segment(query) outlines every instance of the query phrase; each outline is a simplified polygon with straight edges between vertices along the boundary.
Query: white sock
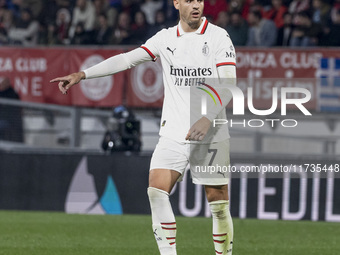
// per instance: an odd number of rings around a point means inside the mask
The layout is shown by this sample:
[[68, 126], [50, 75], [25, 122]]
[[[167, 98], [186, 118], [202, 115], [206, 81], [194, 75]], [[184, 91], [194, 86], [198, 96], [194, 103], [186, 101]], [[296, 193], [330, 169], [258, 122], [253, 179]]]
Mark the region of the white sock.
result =
[[161, 255], [177, 255], [176, 250], [176, 224], [175, 219], [169, 199], [169, 194], [165, 191], [155, 188], [149, 186], [148, 193], [152, 215], [152, 224], [153, 230], [158, 247]]
[[232, 255], [233, 231], [233, 225], [232, 220], [229, 209], [229, 201], [223, 200], [214, 201], [209, 203], [212, 214], [213, 224], [213, 237], [216, 255]]

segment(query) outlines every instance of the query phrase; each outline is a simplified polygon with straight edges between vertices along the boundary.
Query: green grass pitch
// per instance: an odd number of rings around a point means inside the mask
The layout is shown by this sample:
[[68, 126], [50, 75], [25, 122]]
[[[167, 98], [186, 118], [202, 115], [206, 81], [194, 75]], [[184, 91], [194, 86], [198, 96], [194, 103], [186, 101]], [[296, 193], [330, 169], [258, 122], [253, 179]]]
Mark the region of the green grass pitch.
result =
[[[124, 215], [120, 216], [106, 215], [68, 215], [63, 213], [0, 211], [0, 255], [11, 255], [92, 255], [159, 255], [151, 228], [151, 217], [147, 215]], [[277, 221], [247, 220], [234, 219], [234, 225], [235, 233], [233, 255], [333, 255], [340, 254], [340, 223], [334, 223], [299, 221]], [[177, 246], [179, 255], [214, 255], [213, 243], [211, 235], [212, 219], [204, 218], [191, 218], [177, 217]]]

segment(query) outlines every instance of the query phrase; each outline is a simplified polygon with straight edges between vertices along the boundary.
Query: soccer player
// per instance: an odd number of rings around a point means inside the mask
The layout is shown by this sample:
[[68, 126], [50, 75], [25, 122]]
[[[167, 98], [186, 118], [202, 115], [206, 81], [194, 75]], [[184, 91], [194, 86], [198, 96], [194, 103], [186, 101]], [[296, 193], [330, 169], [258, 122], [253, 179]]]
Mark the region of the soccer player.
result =
[[[207, 199], [210, 205], [213, 223], [212, 231], [216, 254], [232, 255], [233, 225], [229, 209], [228, 186], [228, 173], [217, 171], [212, 171], [207, 175], [206, 171], [198, 171], [206, 166], [229, 166], [229, 137], [227, 125], [214, 126], [214, 119], [226, 119], [225, 107], [231, 98], [227, 93], [222, 92], [218, 93], [209, 83], [218, 80], [222, 86], [234, 86], [236, 77], [235, 56], [234, 48], [227, 31], [210, 23], [203, 16], [204, 0], [173, 0], [174, 6], [179, 12], [180, 20], [177, 26], [162, 30], [148, 40], [140, 47], [129, 52], [111, 57], [96, 65], [85, 70], [51, 80], [58, 83], [59, 90], [64, 94], [74, 85], [78, 83], [83, 79], [88, 79], [110, 75], [130, 68], [146, 61], [161, 59], [163, 70], [163, 78], [165, 89], [159, 141], [152, 156], [149, 174], [149, 186], [147, 191], [151, 207], [153, 232], [161, 255], [176, 255], [176, 222], [169, 199], [169, 195], [176, 182], [180, 180], [189, 162], [193, 183], [204, 185]], [[199, 97], [199, 101], [204, 90], [219, 103], [206, 109], [206, 113], [199, 111], [200, 107], [194, 107], [194, 99]]]

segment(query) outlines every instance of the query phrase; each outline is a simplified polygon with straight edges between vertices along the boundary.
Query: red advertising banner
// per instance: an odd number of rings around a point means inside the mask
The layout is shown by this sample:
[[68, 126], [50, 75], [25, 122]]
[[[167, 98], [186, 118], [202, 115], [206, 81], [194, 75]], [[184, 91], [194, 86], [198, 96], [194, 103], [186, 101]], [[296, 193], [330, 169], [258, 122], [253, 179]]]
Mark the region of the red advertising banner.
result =
[[[284, 87], [301, 88], [307, 89], [311, 94], [311, 99], [303, 105], [308, 109], [315, 110], [322, 110], [324, 106], [330, 110], [340, 108], [340, 83], [338, 82], [340, 75], [340, 51], [336, 49], [317, 48], [295, 49], [278, 48], [274, 49], [243, 48], [237, 50], [237, 71], [238, 81], [238, 85], [243, 91], [246, 97], [249, 86], [253, 91], [252, 97], [255, 106], [260, 109], [266, 109], [272, 105], [273, 92], [272, 88], [278, 88], [278, 98], [281, 97], [280, 88]], [[292, 98], [302, 96], [295, 93], [289, 96]], [[289, 104], [287, 108], [292, 108]], [[280, 101], [278, 106], [280, 107]]]
[[104, 107], [110, 107], [122, 104], [123, 94], [124, 77], [126, 73], [117, 74], [113, 76], [83, 81], [72, 89], [68, 95], [62, 95], [59, 91], [57, 84], [48, 82], [53, 78], [66, 75], [70, 73], [85, 69], [109, 57], [124, 52], [121, 50], [106, 50], [59, 48], [6, 48], [4, 47], [0, 49], [0, 77], [9, 77], [13, 87], [19, 93], [21, 100], [25, 101], [47, 103], [66, 105], [74, 105]]
[[161, 107], [163, 102], [163, 98], [164, 90], [162, 70], [161, 61], [157, 60], [156, 62], [147, 62], [135, 67], [129, 72], [128, 79], [127, 101], [127, 105], [131, 107]]
[[[9, 77], [15, 90], [19, 93], [22, 101], [41, 102], [65, 105], [74, 105], [94, 107], [111, 107], [124, 103], [131, 107], [161, 107], [163, 100], [164, 91], [162, 77], [162, 70], [160, 61], [144, 63], [128, 71], [106, 77], [81, 81], [80, 85], [74, 87], [67, 96], [63, 95], [58, 91], [57, 84], [50, 84], [49, 80], [55, 77], [61, 76], [87, 68], [111, 56], [121, 53], [123, 49], [115, 50], [91, 48], [23, 48], [1, 47], [0, 52], [0, 77], [5, 76]], [[272, 104], [273, 88], [277, 88], [276, 94], [280, 99], [282, 87], [304, 88], [311, 92], [311, 99], [304, 106], [309, 109], [314, 110], [340, 109], [340, 51], [336, 49], [317, 48], [301, 49], [292, 49], [280, 48], [270, 49], [248, 48], [238, 48], [237, 53], [237, 66], [238, 86], [243, 92], [246, 100], [249, 94], [252, 98], [252, 102], [257, 109], [268, 109]]]
[[[116, 106], [122, 104], [123, 94], [123, 89], [125, 77], [125, 73], [121, 72], [114, 75], [93, 79], [82, 80], [79, 85], [74, 87], [71, 92], [72, 102], [74, 105], [85, 106], [90, 106], [105, 107]], [[70, 72], [75, 72], [79, 70], [83, 70], [88, 68], [114, 55], [122, 53], [122, 50], [105, 50], [78, 49], [70, 51]]]
[[[20, 94], [21, 99], [26, 101], [41, 102], [46, 102], [44, 95], [45, 86], [50, 86], [47, 81], [49, 73], [53, 70], [56, 70], [57, 65], [59, 64], [59, 70], [63, 68], [62, 61], [63, 50], [62, 49], [55, 59], [55, 52], [37, 49], [13, 48], [4, 48], [6, 47], [0, 49], [1, 54], [0, 61], [0, 77], [8, 76], [15, 90]], [[60, 74], [60, 72], [56, 72], [56, 74]]]
[[[63, 76], [69, 74], [69, 51], [61, 48], [59, 49], [50, 49], [40, 50], [40, 54], [45, 54], [45, 57], [47, 65], [47, 69], [45, 73], [45, 76], [43, 80], [43, 90], [42, 97], [44, 98], [44, 102], [53, 104], [68, 105], [72, 105], [72, 98], [68, 95], [66, 96], [60, 93], [57, 83], [50, 83], [49, 81], [53, 78]], [[24, 99], [21, 97], [22, 101]]]

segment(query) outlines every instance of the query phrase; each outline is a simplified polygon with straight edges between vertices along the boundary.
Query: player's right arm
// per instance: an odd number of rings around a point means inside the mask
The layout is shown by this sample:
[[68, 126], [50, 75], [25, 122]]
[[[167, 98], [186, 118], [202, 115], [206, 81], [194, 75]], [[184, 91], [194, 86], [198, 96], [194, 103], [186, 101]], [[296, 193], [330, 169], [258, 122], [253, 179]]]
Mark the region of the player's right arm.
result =
[[137, 65], [147, 61], [154, 60], [150, 54], [144, 48], [140, 47], [129, 52], [120, 54], [109, 58], [85, 70], [67, 75], [68, 76], [54, 78], [49, 82], [58, 82], [59, 89], [63, 94], [67, 94], [67, 91], [74, 85], [78, 83], [83, 79], [88, 79], [101, 77], [111, 75], [131, 68]]

